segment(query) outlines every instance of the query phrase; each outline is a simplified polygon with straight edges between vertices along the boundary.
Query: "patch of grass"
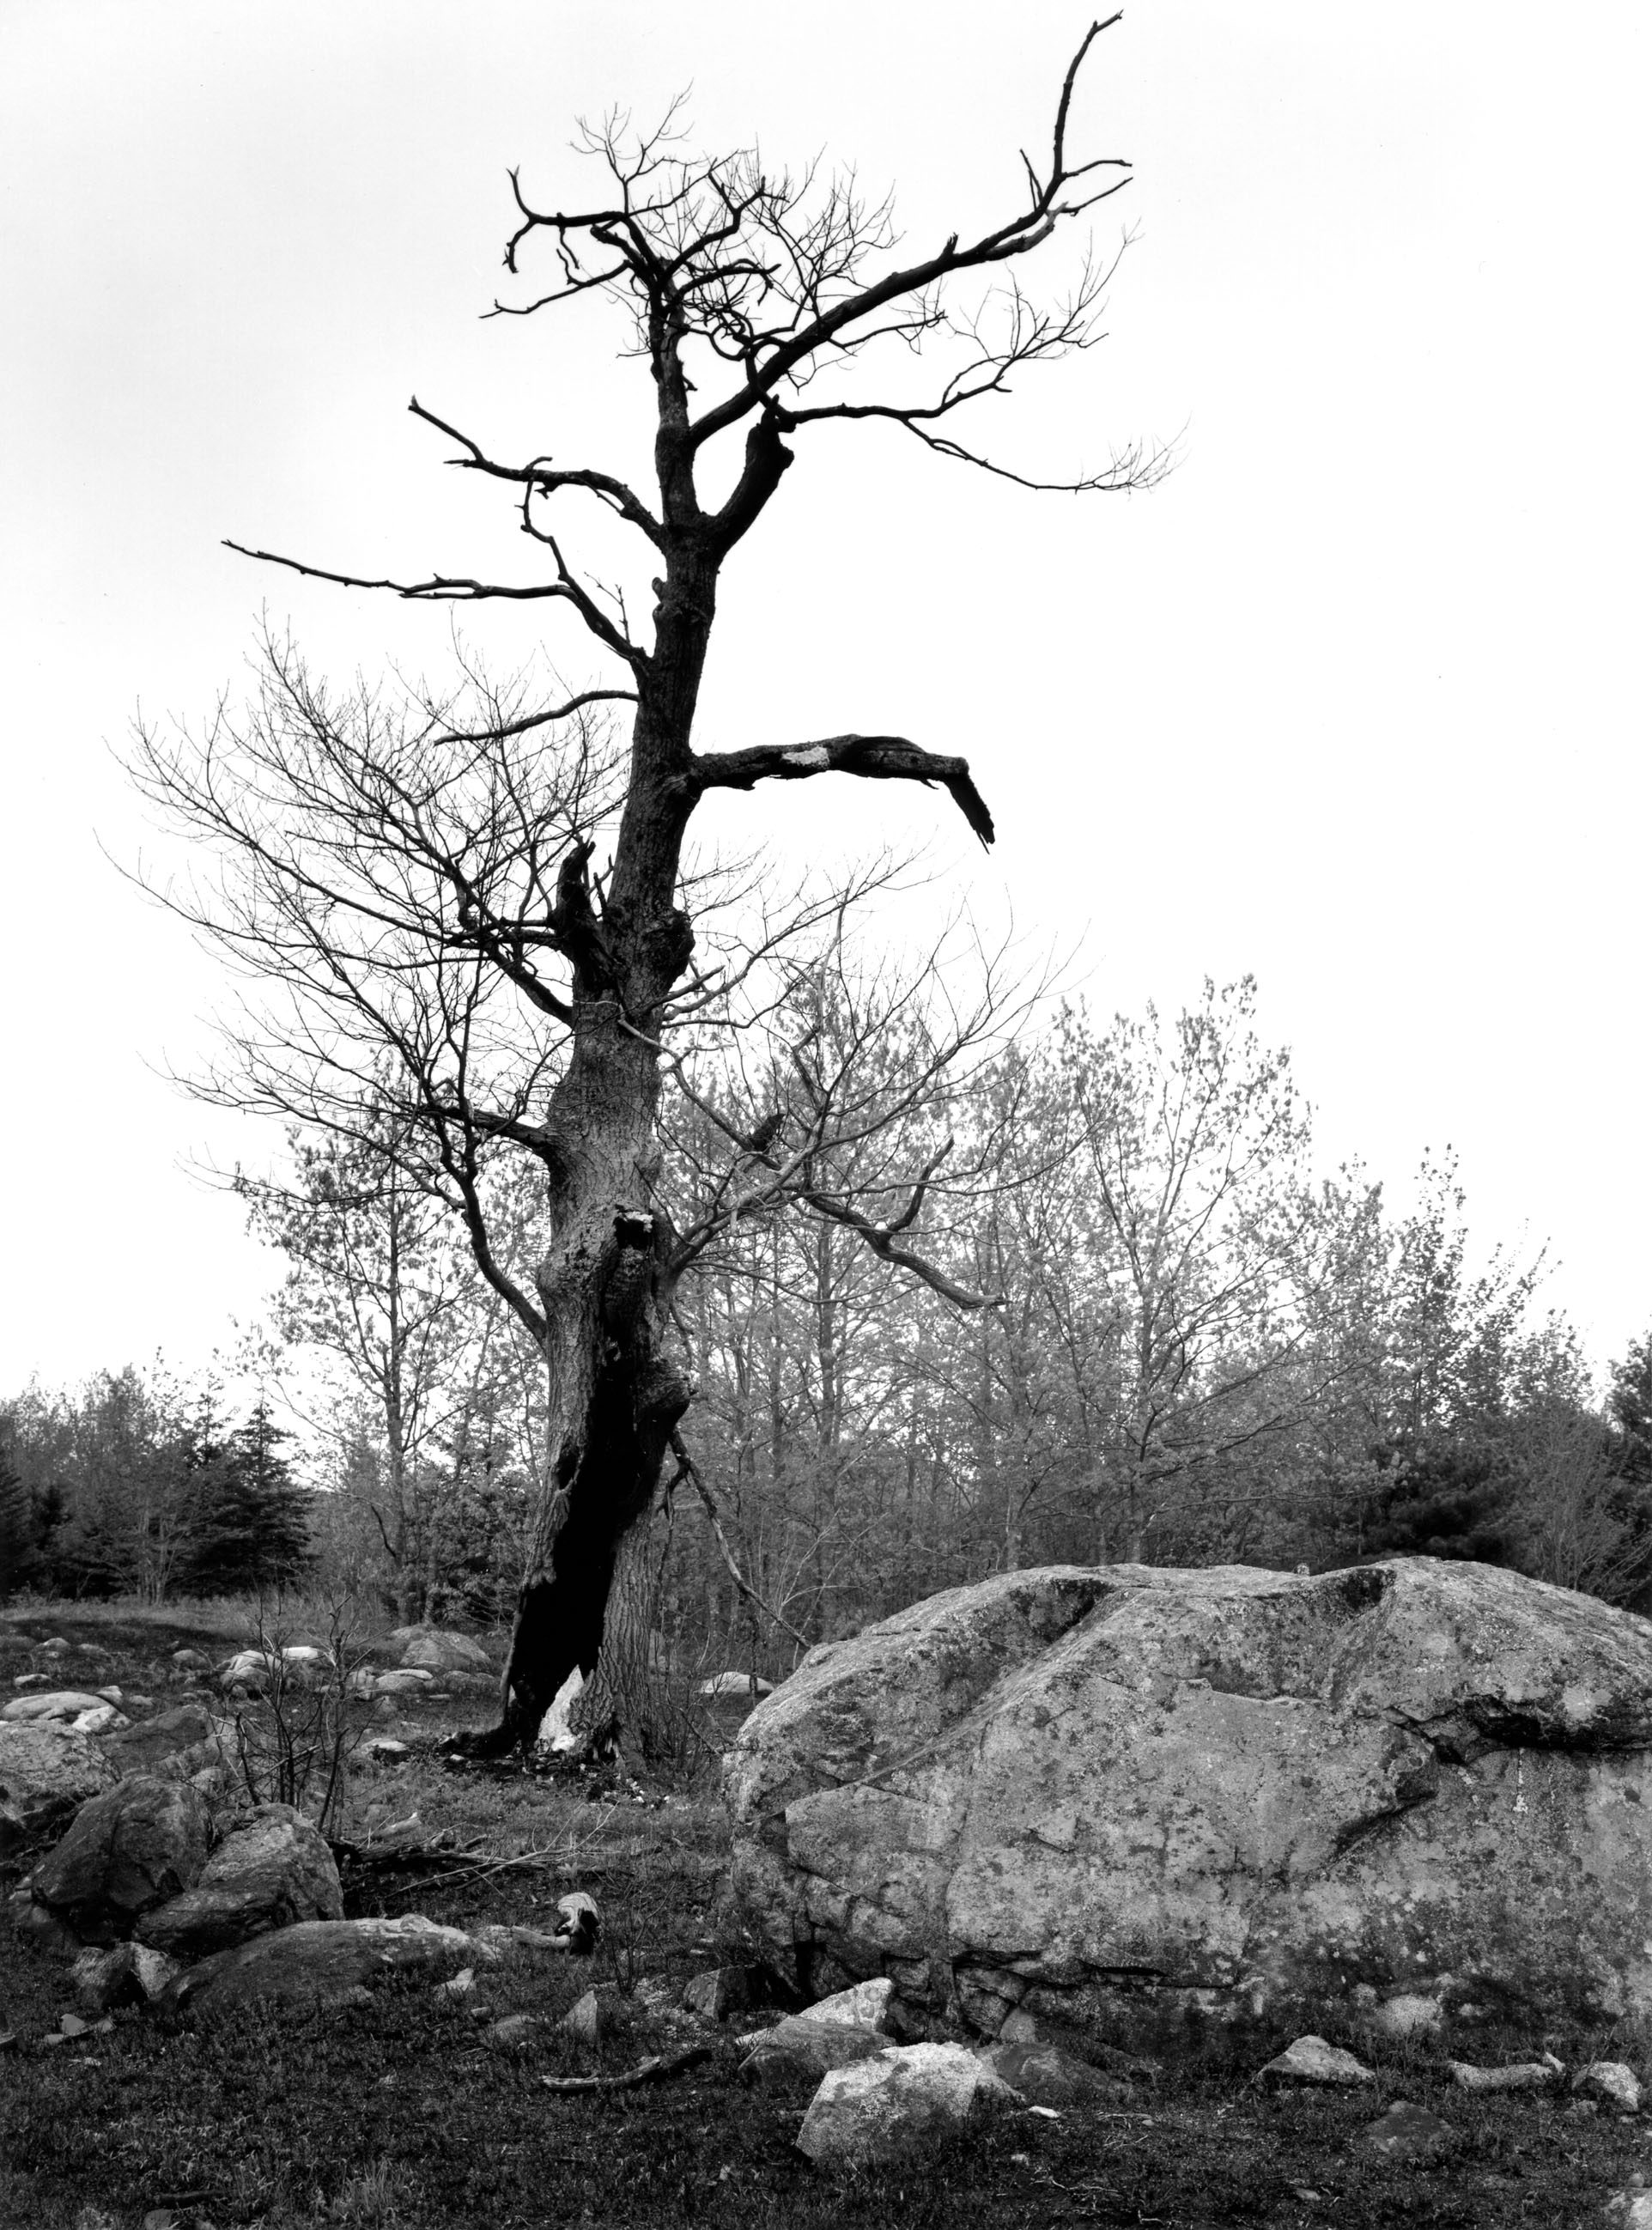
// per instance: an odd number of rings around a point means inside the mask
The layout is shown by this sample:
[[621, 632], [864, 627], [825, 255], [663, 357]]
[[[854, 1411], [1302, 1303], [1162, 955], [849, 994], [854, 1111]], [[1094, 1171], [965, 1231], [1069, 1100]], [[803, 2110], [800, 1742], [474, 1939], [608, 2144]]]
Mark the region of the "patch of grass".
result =
[[[679, 2040], [665, 2011], [690, 1973], [713, 1962], [721, 1810], [707, 1787], [601, 1798], [514, 1771], [451, 1770], [421, 1755], [358, 1776], [358, 1810], [384, 1821], [418, 1811], [426, 1828], [531, 1864], [442, 1874], [345, 1870], [352, 1911], [419, 1910], [441, 1921], [549, 1923], [558, 1896], [587, 1886], [608, 1918], [608, 1943], [589, 1960], [515, 1955], [478, 1970], [471, 2000], [451, 2000], [426, 1977], [391, 1976], [362, 2006], [208, 2022], [121, 2010], [112, 2034], [49, 2048], [42, 2042], [71, 2001], [62, 1962], [0, 1929], [0, 2023], [21, 2040], [0, 2062], [0, 2225], [29, 2230], [133, 2230], [148, 2208], [171, 2207], [187, 2230], [439, 2230], [705, 2222], [722, 2230], [1045, 2230], [1045, 2225], [1328, 2227], [1374, 2230], [1404, 2222], [1462, 2230], [1588, 2224], [1649, 2154], [1643, 2120], [1574, 2114], [1563, 2096], [1464, 2094], [1451, 2085], [1446, 2046], [1427, 2038], [1387, 2043], [1339, 2030], [1378, 2079], [1361, 2091], [1265, 2093], [1249, 2079], [1273, 2046], [1216, 2036], [1125, 2107], [1069, 2110], [1054, 2122], [1010, 2107], [992, 2110], [959, 2142], [898, 2170], [834, 2178], [814, 2170], [792, 2145], [813, 2081], [743, 2087], [732, 2043], [683, 2077], [650, 2090], [552, 2095], [539, 2075], [615, 2070]], [[179, 1620], [108, 1616], [109, 1607], [57, 1607], [0, 1621], [0, 1676], [26, 1668], [49, 1633], [102, 1647], [99, 1679], [139, 1690], [180, 1642], [212, 1649], [215, 1630]], [[1389, 2166], [1365, 2150], [1362, 2130], [1399, 2097], [1428, 2105], [1462, 2133], [1456, 2156], [1436, 2169]], [[1487, 2027], [1450, 2050], [1487, 2064], [1553, 2049], [1564, 2058], [1620, 2057], [1646, 2073], [1649, 2040], [1636, 2032], [1537, 2037]], [[557, 2025], [581, 1991], [615, 1978], [633, 1982], [616, 2035], [588, 2056]], [[500, 2052], [470, 2016], [474, 2002], [541, 2017], [525, 2049]], [[446, 1704], [420, 1698], [391, 1730], [414, 1737], [487, 1711], [458, 1690]], [[94, 1661], [72, 1650], [60, 1673], [80, 1683]]]

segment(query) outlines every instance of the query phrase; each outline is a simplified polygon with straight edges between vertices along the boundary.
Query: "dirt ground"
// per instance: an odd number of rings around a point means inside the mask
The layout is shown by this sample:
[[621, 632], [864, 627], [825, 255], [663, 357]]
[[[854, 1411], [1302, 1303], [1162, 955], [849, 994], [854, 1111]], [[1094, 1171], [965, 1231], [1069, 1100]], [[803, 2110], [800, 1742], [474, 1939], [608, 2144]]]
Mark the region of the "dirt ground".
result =
[[[604, 1934], [589, 1959], [507, 1956], [463, 1999], [433, 1988], [429, 1974], [388, 1979], [366, 2005], [208, 2021], [122, 2008], [111, 2033], [47, 2046], [73, 1999], [62, 1960], [0, 1927], [0, 2227], [27, 2230], [223, 2230], [229, 2225], [406, 2230], [703, 2220], [719, 2226], [1102, 2224], [1215, 2230], [1215, 2226], [1604, 2224], [1606, 2199], [1652, 2162], [1648, 2117], [1583, 2111], [1564, 2091], [1471, 2098], [1453, 2087], [1443, 2047], [1339, 2036], [1377, 2071], [1377, 2085], [1357, 2092], [1265, 2092], [1250, 2079], [1273, 2045], [1214, 2047], [1122, 2108], [991, 2109], [962, 2140], [899, 2171], [836, 2178], [815, 2169], [793, 2146], [813, 2081], [745, 2085], [732, 2033], [717, 2033], [710, 2057], [670, 2079], [629, 2090], [552, 2094], [542, 2076], [622, 2072], [692, 2033], [677, 2008], [691, 1975], [747, 1956], [719, 1905], [726, 1837], [713, 1769], [677, 1785], [620, 1778], [570, 1787], [512, 1768], [454, 1769], [416, 1750], [405, 1763], [353, 1767], [344, 1834], [358, 1848], [416, 1813], [421, 1841], [446, 1847], [414, 1866], [342, 1860], [348, 1914], [419, 1911], [440, 1922], [552, 1924], [558, 1898], [579, 1887], [597, 1899]], [[206, 1616], [141, 1617], [64, 1606], [0, 1618], [0, 1699], [31, 1669], [73, 1686], [118, 1685], [165, 1709], [182, 1697], [169, 1653], [185, 1643], [220, 1660], [234, 1638]], [[1454, 2156], [1435, 2169], [1388, 2165], [1364, 2149], [1362, 2131], [1401, 2097], [1430, 2106], [1460, 2133]], [[1477, 2058], [1621, 2058], [1648, 2076], [1648, 2039], [1558, 2033], [1481, 2040]], [[446, 1690], [372, 1729], [409, 1742], [489, 1716], [486, 1695]], [[590, 2050], [565, 2035], [558, 2019], [587, 1988], [614, 1984], [620, 2014], [613, 2037]], [[549, 2017], [514, 2049], [490, 2042], [477, 1999], [497, 2018], [521, 2011]], [[38, 1854], [23, 1853], [0, 1872], [3, 1896]], [[55, 1634], [72, 1644], [66, 1658], [41, 1650]], [[731, 2032], [771, 2016], [736, 2015]]]

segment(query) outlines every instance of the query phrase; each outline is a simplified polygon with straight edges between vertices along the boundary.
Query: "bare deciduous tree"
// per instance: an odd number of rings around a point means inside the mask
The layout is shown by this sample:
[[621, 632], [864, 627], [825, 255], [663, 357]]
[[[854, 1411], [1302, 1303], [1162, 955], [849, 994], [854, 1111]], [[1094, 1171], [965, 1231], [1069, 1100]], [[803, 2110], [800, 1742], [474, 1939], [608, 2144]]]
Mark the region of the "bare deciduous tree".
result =
[[[725, 562], [757, 525], [796, 457], [831, 423], [884, 422], [937, 453], [1030, 487], [1111, 492], [1151, 485], [1166, 460], [1135, 448], [1097, 472], [1055, 483], [997, 461], [958, 438], [967, 412], [1006, 392], [1020, 370], [1090, 345], [1109, 268], [1085, 254], [1066, 296], [1035, 300], [1018, 272], [1127, 183], [1128, 164], [1070, 151], [1071, 109], [1097, 23], [1068, 65], [1042, 163], [1022, 155], [1022, 192], [1002, 222], [903, 261], [887, 204], [870, 205], [851, 178], [771, 171], [753, 151], [700, 158], [681, 152], [675, 119], [637, 139], [616, 119], [584, 135], [603, 180], [594, 206], [545, 209], [513, 173], [518, 217], [504, 260], [513, 278], [542, 255], [551, 283], [498, 313], [534, 317], [590, 294], [618, 306], [654, 385], [653, 489], [644, 495], [610, 472], [540, 455], [509, 462], [415, 399], [413, 413], [457, 446], [456, 465], [509, 490], [545, 570], [523, 585], [451, 576], [383, 579], [248, 551], [306, 576], [428, 603], [535, 600], [572, 615], [616, 674], [554, 705], [472, 687], [396, 714], [367, 693], [335, 705], [283, 647], [270, 645], [264, 699], [247, 722], [223, 712], [205, 737], [144, 738], [139, 779], [184, 825], [228, 853], [235, 871], [215, 893], [173, 899], [273, 989], [216, 1087], [227, 1097], [332, 1123], [387, 1046], [398, 1061], [424, 1179], [464, 1217], [481, 1270], [543, 1349], [551, 1383], [551, 1473], [515, 1624], [502, 1722], [478, 1746], [528, 1741], [569, 1674], [597, 1667], [610, 1609], [692, 1390], [668, 1337], [673, 1294], [687, 1264], [740, 1200], [791, 1198], [966, 1307], [980, 1301], [912, 1242], [933, 1163], [881, 1168], [874, 1200], [850, 1198], [829, 1176], [842, 1111], [800, 1047], [794, 1093], [753, 1131], [723, 1134], [725, 1164], [681, 1231], [661, 1196], [660, 1091], [681, 1034], [713, 1027], [730, 984], [695, 967], [694, 894], [683, 851], [692, 815], [708, 792], [832, 773], [944, 787], [984, 844], [993, 825], [965, 759], [892, 734], [840, 734], [704, 755], [693, 748], [696, 710]], [[532, 1273], [499, 1259], [486, 1222], [482, 1163], [506, 1143], [542, 1163], [552, 1238]], [[564, 516], [578, 500], [599, 506], [655, 568], [649, 625], [571, 558]], [[868, 389], [861, 375], [890, 356], [933, 377], [912, 400]], [[599, 713], [617, 701], [630, 706], [629, 749], [607, 749]], [[704, 493], [731, 443], [739, 449], [720, 502]]]

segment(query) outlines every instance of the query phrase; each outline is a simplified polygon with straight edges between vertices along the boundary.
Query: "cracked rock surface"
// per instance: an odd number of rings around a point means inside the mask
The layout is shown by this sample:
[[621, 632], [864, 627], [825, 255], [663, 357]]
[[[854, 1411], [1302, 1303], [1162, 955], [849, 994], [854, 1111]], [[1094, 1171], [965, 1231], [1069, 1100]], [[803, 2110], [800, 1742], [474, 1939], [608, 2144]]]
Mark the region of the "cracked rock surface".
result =
[[1586, 1597], [1487, 1565], [1408, 1557], [1309, 1577], [1255, 1569], [1055, 1568], [1010, 1574], [929, 1599], [851, 1640], [821, 1647], [746, 1720], [726, 1764], [737, 1913], [807, 1996], [886, 1974], [909, 2007], [995, 2034], [1015, 2006], [1117, 2040], [1167, 2041], [1202, 2021], [1274, 2021], [1336, 2010], [1379, 2020], [1390, 2001], [1427, 2001], [1448, 2027], [1487, 2013], [1606, 2021], [1652, 2014], [1652, 1625]]

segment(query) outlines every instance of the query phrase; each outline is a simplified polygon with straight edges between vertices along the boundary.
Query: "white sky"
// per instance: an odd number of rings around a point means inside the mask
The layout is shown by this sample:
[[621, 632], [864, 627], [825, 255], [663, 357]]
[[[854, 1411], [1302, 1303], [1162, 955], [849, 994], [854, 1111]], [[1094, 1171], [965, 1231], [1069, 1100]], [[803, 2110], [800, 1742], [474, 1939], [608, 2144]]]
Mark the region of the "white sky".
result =
[[[1560, 1302], [1604, 1359], [1652, 1322], [1652, 1192], [1645, 1174], [1647, 420], [1644, 136], [1652, 32], [1644, 10], [1409, 0], [1374, 11], [1305, 0], [1140, 0], [1099, 46], [1076, 126], [1094, 151], [1133, 157], [1136, 181], [1100, 218], [1105, 244], [1127, 214], [1140, 233], [1113, 288], [1109, 344], [977, 423], [1006, 457], [1059, 470], [1138, 435], [1185, 435], [1181, 469], [1145, 498], [1037, 499], [929, 458], [894, 433], [817, 429], [765, 522], [729, 568], [697, 740], [702, 749], [871, 728], [969, 755], [1002, 832], [987, 860], [924, 791], [825, 782], [715, 809], [800, 860], [875, 819], [909, 840], [935, 830], [949, 889], [1083, 951], [1098, 1006], [1178, 1005], [1204, 975], [1258, 974], [1266, 1035], [1292, 1044], [1327, 1162], [1358, 1151], [1401, 1193], [1424, 1146], [1455, 1144], [1480, 1236], [1551, 1241]], [[192, 1363], [259, 1309], [274, 1269], [184, 1160], [266, 1160], [268, 1136], [178, 1097], [151, 1068], [198, 1054], [218, 971], [105, 862], [156, 849], [110, 756], [135, 711], [198, 714], [239, 672], [261, 603], [332, 670], [443, 667], [448, 616], [260, 570], [219, 546], [226, 534], [349, 570], [530, 572], [500, 497], [442, 466], [448, 445], [405, 415], [410, 392], [502, 454], [626, 464], [644, 432], [647, 384], [588, 319], [483, 321], [508, 222], [507, 164], [545, 201], [581, 197], [570, 122], [620, 102], [647, 119], [688, 83], [699, 142], [853, 159], [869, 183], [894, 182], [912, 244], [1006, 210], [1018, 191], [1017, 145], [1042, 148], [1081, 8], [842, 0], [829, 9], [741, 0], [8, 0], [0, 16], [0, 608], [5, 624], [0, 1393], [152, 1353]], [[544, 611], [466, 614], [468, 638], [500, 667], [531, 649]], [[590, 670], [572, 635], [552, 639], [566, 671]]]

